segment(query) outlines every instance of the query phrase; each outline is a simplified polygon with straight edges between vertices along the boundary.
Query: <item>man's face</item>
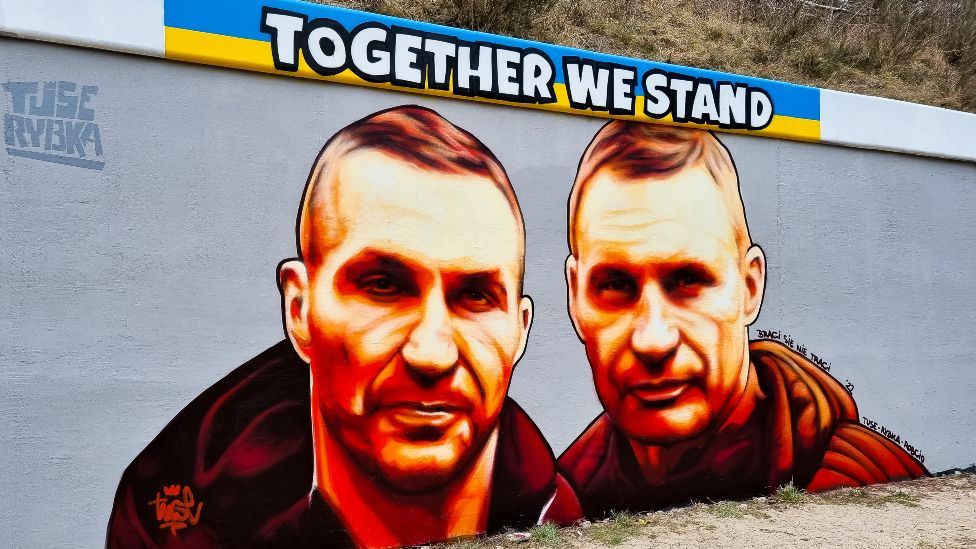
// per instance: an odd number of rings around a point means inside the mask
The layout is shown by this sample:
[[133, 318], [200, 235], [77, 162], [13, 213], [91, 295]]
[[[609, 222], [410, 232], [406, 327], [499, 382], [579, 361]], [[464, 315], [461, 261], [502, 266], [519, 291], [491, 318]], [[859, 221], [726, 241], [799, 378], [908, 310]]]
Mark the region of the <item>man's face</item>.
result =
[[[305, 348], [312, 368], [313, 399], [330, 431], [360, 464], [400, 490], [423, 491], [442, 486], [476, 457], [496, 425], [515, 363], [523, 351], [531, 316], [531, 300], [520, 295], [519, 277], [523, 248], [519, 226], [506, 198], [491, 180], [472, 174], [447, 174], [422, 169], [375, 150], [362, 150], [343, 157], [336, 168], [336, 208], [338, 241], [331, 244], [318, 265], [308, 265], [307, 320], [309, 343]], [[313, 218], [313, 240], [327, 233]]]
[[764, 273], [761, 252], [755, 247], [748, 255], [760, 254], [758, 265], [740, 256], [730, 215], [717, 184], [703, 166], [687, 168], [666, 179], [627, 180], [607, 169], [597, 171], [581, 199], [576, 227], [577, 256], [567, 260], [571, 313], [579, 335], [584, 341], [599, 398], [614, 424], [632, 439], [645, 444], [668, 444], [699, 435], [721, 416], [744, 387], [747, 375], [747, 325], [758, 311]]

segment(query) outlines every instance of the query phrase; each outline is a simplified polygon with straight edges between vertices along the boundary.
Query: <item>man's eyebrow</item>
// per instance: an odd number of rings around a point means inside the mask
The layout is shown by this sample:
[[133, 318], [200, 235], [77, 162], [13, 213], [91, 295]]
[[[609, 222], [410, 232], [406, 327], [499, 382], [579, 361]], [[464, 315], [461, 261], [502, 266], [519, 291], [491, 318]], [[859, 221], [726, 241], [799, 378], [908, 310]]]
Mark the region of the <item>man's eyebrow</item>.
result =
[[485, 287], [493, 287], [497, 286], [500, 290], [505, 291], [504, 287], [502, 274], [500, 269], [488, 269], [490, 270], [468, 271], [455, 271], [450, 275], [463, 283], [474, 284]]
[[601, 261], [590, 269], [590, 277], [597, 277], [623, 275], [629, 276], [632, 275], [633, 268], [627, 265], [622, 265], [618, 262], [610, 261]]
[[373, 270], [389, 271], [400, 274], [408, 274], [417, 272], [421, 270], [419, 265], [407, 257], [392, 253], [367, 248], [345, 261], [339, 270], [348, 271], [353, 270], [352, 275], [364, 273]]
[[635, 272], [640, 272], [650, 269], [656, 271], [671, 271], [683, 268], [695, 268], [702, 269], [711, 273], [716, 272], [715, 261], [722, 259], [717, 257], [705, 257], [688, 254], [681, 250], [672, 253], [655, 257], [651, 263], [620, 253], [615, 253], [604, 256], [590, 268], [591, 276], [602, 276], [620, 274], [629, 275]]
[[445, 272], [446, 277], [455, 284], [472, 285], [484, 288], [488, 288], [496, 290], [507, 295], [502, 269], [498, 268], [487, 268], [485, 269], [468, 270], [460, 269], [450, 269]]
[[501, 268], [491, 268], [473, 267], [469, 268], [461, 267], [449, 267], [444, 270], [445, 275], [454, 280], [483, 284], [502, 283], [503, 277]]

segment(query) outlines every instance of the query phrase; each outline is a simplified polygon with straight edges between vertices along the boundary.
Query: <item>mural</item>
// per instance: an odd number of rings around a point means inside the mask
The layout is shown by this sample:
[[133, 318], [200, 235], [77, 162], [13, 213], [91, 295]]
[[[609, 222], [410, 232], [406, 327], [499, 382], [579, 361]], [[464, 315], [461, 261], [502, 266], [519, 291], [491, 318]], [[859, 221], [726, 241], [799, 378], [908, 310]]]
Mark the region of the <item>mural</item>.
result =
[[254, 545], [396, 547], [552, 522], [565, 525], [622, 509], [649, 510], [694, 500], [742, 498], [770, 492], [790, 481], [812, 492], [924, 476], [926, 469], [896, 444], [860, 424], [854, 399], [840, 383], [799, 353], [773, 340], [748, 341], [747, 327], [758, 317], [765, 286], [765, 253], [751, 240], [730, 152], [708, 131], [620, 121], [605, 124], [584, 152], [570, 198], [566, 273], [570, 316], [591, 365], [596, 391], [605, 410], [557, 460], [537, 426], [507, 394], [515, 365], [526, 349], [534, 304], [523, 292], [525, 226], [514, 190], [502, 165], [480, 140], [425, 107], [405, 106], [377, 112], [340, 130], [324, 145], [308, 177], [296, 226], [298, 257], [280, 262], [278, 276], [285, 340], [241, 366], [188, 405], [131, 464], [121, 480], [108, 530], [108, 547], [184, 545], [221, 548]]
[[856, 404], [846, 388], [800, 353], [774, 340], [748, 340], [747, 328], [758, 316], [765, 288], [766, 262], [762, 248], [751, 241], [732, 156], [713, 134], [700, 130], [614, 121], [599, 130], [581, 160], [569, 203], [569, 239], [571, 254], [565, 262], [570, 314], [591, 366], [595, 386], [604, 411], [559, 458], [559, 465], [574, 486], [589, 517], [601, 517], [615, 509], [649, 510], [694, 500], [742, 498], [771, 492], [789, 482], [813, 492], [925, 476], [926, 469], [898, 445], [860, 424]]
[[[649, 511], [698, 500], [742, 499], [771, 493], [788, 482], [812, 492], [915, 478], [971, 462], [976, 437], [972, 329], [976, 254], [973, 164], [825, 145], [831, 143], [974, 158], [963, 126], [902, 103], [466, 31], [294, 0], [166, 0], [132, 34], [157, 44], [104, 41], [108, 46], [161, 57], [155, 60], [2, 36], [5, 152], [0, 152], [0, 288], [2, 330], [4, 447], [10, 547], [142, 547], [398, 547], [604, 517], [614, 511]], [[74, 516], [81, 501], [90, 519], [36, 527], [37, 516]]]

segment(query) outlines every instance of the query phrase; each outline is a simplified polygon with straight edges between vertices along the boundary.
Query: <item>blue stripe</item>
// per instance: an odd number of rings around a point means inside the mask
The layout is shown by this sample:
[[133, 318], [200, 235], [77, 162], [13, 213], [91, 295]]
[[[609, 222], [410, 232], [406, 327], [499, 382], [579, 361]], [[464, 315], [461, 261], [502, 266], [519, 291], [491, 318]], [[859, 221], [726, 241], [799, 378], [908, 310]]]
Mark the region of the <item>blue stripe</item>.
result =
[[[330, 6], [293, 0], [165, 0], [164, 22], [165, 26], [269, 42], [270, 37], [259, 30], [261, 9], [265, 5], [306, 14], [311, 18], [326, 17], [337, 21], [349, 29], [368, 21], [454, 36], [465, 41], [484, 41], [516, 47], [535, 47], [546, 53], [555, 63], [557, 82], [563, 82], [561, 58], [565, 56], [579, 56], [601, 61], [620, 63], [636, 67], [639, 73], [655, 68], [702, 78], [746, 84], [763, 88], [771, 95], [777, 115], [816, 120], [820, 119], [820, 92], [819, 88], [663, 63], [640, 60], [529, 41], [503, 36], [471, 31]], [[637, 93], [643, 92], [639, 83]]]

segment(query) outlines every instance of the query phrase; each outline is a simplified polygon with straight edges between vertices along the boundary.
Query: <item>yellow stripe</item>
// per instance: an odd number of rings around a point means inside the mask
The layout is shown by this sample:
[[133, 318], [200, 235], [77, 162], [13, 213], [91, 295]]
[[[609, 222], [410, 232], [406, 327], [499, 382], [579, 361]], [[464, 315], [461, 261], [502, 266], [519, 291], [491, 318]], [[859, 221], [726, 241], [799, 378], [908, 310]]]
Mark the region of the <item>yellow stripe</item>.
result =
[[[291, 76], [414, 93], [568, 113], [606, 118], [617, 118], [698, 127], [725, 132], [757, 135], [803, 141], [820, 141], [820, 121], [775, 115], [769, 126], [761, 130], [723, 130], [712, 126], [689, 123], [674, 123], [670, 116], [663, 119], [654, 119], [642, 114], [631, 116], [617, 116], [604, 113], [574, 109], [569, 105], [565, 84], [555, 83], [556, 102], [544, 105], [515, 103], [497, 99], [458, 97], [450, 91], [427, 89], [409, 89], [386, 83], [373, 83], [365, 81], [349, 70], [333, 76], [322, 76], [315, 72], [300, 57], [298, 72], [286, 72], [275, 70], [269, 42], [213, 34], [170, 27], [165, 28], [165, 52], [168, 59]], [[643, 113], [643, 97], [636, 97], [635, 112]]]

